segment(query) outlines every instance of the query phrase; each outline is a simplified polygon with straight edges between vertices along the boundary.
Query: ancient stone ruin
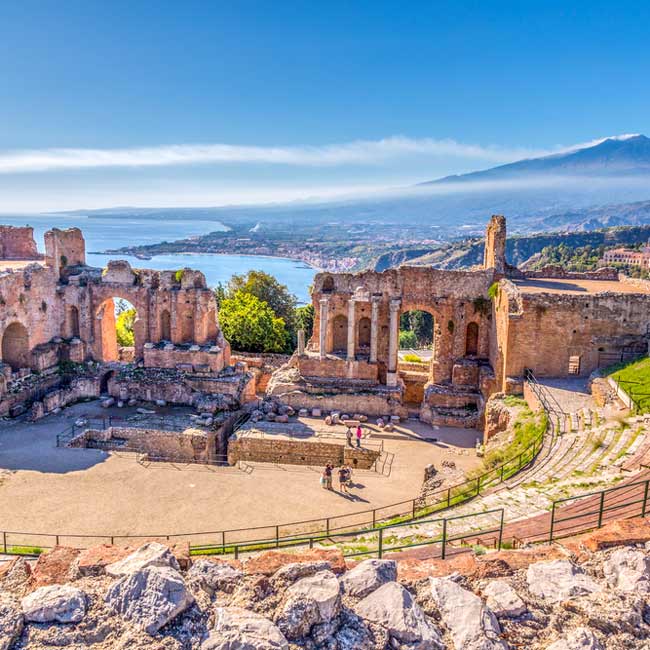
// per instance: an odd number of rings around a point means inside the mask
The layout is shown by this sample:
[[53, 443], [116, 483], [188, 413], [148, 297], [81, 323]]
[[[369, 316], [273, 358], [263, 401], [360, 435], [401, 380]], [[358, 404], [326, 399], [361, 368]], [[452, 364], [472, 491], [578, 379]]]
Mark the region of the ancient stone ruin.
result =
[[[423, 422], [474, 427], [481, 423], [485, 401], [495, 392], [520, 393], [528, 370], [539, 376], [565, 377], [574, 374], [586, 376], [623, 355], [645, 352], [648, 346], [650, 303], [650, 283], [620, 277], [612, 268], [589, 273], [568, 273], [555, 267], [527, 274], [507, 264], [505, 257], [506, 222], [503, 216], [494, 216], [487, 227], [483, 267], [467, 270], [451, 271], [405, 266], [380, 272], [316, 274], [312, 296], [316, 319], [312, 339], [295, 353], [289, 365], [276, 373], [269, 384], [269, 393], [295, 408], [322, 408], [378, 415], [418, 415]], [[403, 363], [398, 354], [400, 316], [411, 310], [421, 310], [433, 316], [434, 332], [431, 361], [426, 364]]]
[[[121, 402], [139, 400], [192, 406], [209, 415], [238, 409], [255, 394], [255, 380], [243, 362], [231, 366], [229, 345], [220, 331], [215, 298], [202, 273], [189, 269], [162, 271], [134, 269], [125, 261], [110, 262], [105, 270], [86, 265], [85, 243], [80, 229], [52, 229], [45, 234], [45, 257], [38, 255], [31, 228], [2, 227], [0, 231], [0, 257], [10, 260], [0, 265], [0, 415], [18, 416], [29, 407], [34, 420], [76, 401], [102, 396]], [[136, 311], [133, 348], [120, 348], [116, 336], [115, 300], [127, 300]]]

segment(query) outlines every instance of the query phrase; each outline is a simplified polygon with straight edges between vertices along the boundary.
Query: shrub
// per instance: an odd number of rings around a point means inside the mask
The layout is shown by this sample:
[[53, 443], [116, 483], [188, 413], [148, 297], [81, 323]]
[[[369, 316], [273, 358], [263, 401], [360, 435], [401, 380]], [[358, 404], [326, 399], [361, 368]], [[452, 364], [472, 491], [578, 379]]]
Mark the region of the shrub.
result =
[[412, 363], [424, 363], [422, 359], [418, 355], [409, 353], [409, 354], [404, 355], [403, 359], [407, 362]]
[[401, 349], [416, 348], [417, 346], [417, 339], [416, 335], [413, 331], [407, 330], [401, 330], [399, 336], [399, 346]]

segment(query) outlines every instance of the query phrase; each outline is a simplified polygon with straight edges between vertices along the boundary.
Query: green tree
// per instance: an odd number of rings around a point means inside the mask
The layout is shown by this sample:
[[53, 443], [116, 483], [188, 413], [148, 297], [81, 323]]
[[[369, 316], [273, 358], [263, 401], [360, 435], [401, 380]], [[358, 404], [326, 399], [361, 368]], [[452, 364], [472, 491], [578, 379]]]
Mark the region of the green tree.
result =
[[312, 336], [315, 313], [314, 315], [314, 308], [312, 304], [310, 304], [296, 308], [296, 330], [301, 329], [305, 330], [305, 340], [308, 340]]
[[400, 349], [408, 349], [417, 347], [417, 338], [414, 332], [410, 330], [401, 330], [399, 336], [399, 345]]
[[116, 320], [116, 336], [118, 345], [122, 347], [130, 347], [134, 346], [134, 324], [137, 314], [135, 308], [128, 308], [118, 313]]
[[255, 352], [287, 352], [291, 346], [291, 341], [284, 320], [276, 316], [269, 304], [248, 292], [242, 290], [237, 292], [222, 301], [220, 312], [220, 322], [225, 337], [236, 350]]
[[281, 284], [275, 277], [262, 271], [251, 270], [245, 275], [234, 274], [228, 282], [226, 297], [231, 298], [238, 292], [244, 292], [250, 294], [267, 303], [277, 317], [282, 318], [289, 332], [293, 332], [295, 325], [295, 313], [297, 301], [296, 297], [290, 293], [286, 285]]

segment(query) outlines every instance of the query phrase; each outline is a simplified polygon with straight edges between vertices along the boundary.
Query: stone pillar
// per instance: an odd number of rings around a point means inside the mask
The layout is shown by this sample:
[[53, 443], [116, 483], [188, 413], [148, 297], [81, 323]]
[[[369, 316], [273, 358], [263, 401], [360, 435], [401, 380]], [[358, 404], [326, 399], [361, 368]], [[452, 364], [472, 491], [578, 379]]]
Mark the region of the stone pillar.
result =
[[327, 330], [328, 322], [328, 306], [329, 298], [321, 298], [320, 302], [319, 342], [319, 355], [321, 360], [324, 360], [326, 356]]
[[369, 359], [370, 363], [377, 363], [378, 331], [379, 305], [380, 300], [380, 296], [373, 296], [371, 304], [371, 329], [370, 352], [370, 357]]
[[395, 386], [397, 383], [397, 369], [398, 355], [399, 333], [399, 315], [401, 303], [401, 299], [391, 299], [390, 304], [389, 344], [389, 351], [387, 373], [387, 386]]
[[347, 348], [347, 361], [354, 361], [355, 359], [355, 300], [351, 297], [348, 303], [348, 325]]
[[297, 331], [297, 351], [299, 355], [303, 355], [305, 351], [305, 332], [302, 328]]

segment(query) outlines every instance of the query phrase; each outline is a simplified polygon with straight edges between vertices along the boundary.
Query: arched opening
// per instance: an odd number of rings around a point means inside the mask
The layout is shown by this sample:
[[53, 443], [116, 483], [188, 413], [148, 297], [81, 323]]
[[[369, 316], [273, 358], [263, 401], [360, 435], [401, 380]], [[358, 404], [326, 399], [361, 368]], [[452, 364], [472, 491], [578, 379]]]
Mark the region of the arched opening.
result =
[[370, 318], [366, 317], [361, 317], [358, 323], [358, 348], [364, 351], [370, 348], [371, 334], [371, 322]]
[[348, 320], [346, 316], [342, 315], [338, 315], [333, 319], [332, 328], [332, 352], [337, 353], [345, 353], [347, 349], [348, 329]]
[[431, 313], [416, 308], [402, 313], [400, 317], [399, 348], [398, 370], [405, 387], [404, 400], [406, 406], [415, 412], [419, 411], [420, 406], [424, 399], [424, 387], [429, 379], [431, 366], [434, 354], [434, 319]]
[[79, 318], [79, 309], [75, 306], [70, 306], [67, 311], [67, 321], [66, 328], [67, 338], [72, 338], [80, 336]]
[[194, 343], [194, 315], [192, 311], [187, 311], [181, 318], [181, 341], [184, 343]]
[[30, 358], [29, 335], [25, 326], [18, 322], [14, 322], [7, 327], [2, 338], [2, 361], [10, 366], [14, 372], [22, 368], [30, 367]]
[[166, 309], [162, 311], [160, 318], [160, 339], [166, 341], [171, 341], [171, 319], [170, 312]]
[[98, 309], [96, 315], [97, 325], [96, 338], [100, 344], [100, 354], [102, 362], [118, 362], [129, 363], [134, 361], [139, 336], [138, 315], [136, 310], [132, 303], [123, 298], [116, 297], [105, 300]]
[[109, 381], [114, 374], [114, 371], [109, 371], [102, 376], [100, 380], [100, 394], [103, 395], [108, 394], [108, 385]]
[[479, 328], [477, 322], [471, 322], [467, 324], [466, 333], [466, 341], [465, 352], [466, 356], [478, 356]]
[[328, 275], [324, 279], [322, 285], [322, 293], [332, 293], [335, 288], [334, 281], [333, 277]]

